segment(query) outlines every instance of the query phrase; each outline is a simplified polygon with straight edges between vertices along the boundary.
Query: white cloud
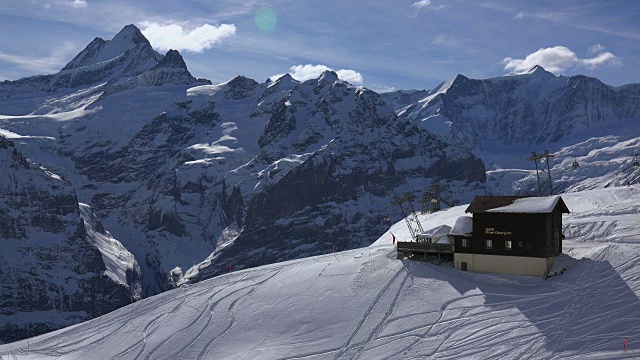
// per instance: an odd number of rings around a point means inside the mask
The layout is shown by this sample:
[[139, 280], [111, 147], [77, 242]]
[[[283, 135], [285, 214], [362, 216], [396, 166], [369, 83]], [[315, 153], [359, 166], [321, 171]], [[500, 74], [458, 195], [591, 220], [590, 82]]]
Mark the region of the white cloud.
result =
[[370, 89], [376, 92], [381, 93], [396, 91], [397, 90], [395, 87], [391, 86], [375, 84], [371, 86]]
[[236, 34], [236, 28], [234, 24], [223, 24], [216, 26], [205, 24], [190, 31], [185, 30], [181, 25], [176, 24], [162, 25], [155, 23], [145, 22], [141, 24], [143, 33], [151, 43], [153, 47], [159, 50], [164, 51], [171, 49], [198, 53], [208, 49], [219, 43], [224, 39]]
[[[561, 73], [568, 69], [579, 66], [583, 66], [593, 70], [598, 67], [605, 65], [619, 66], [622, 65], [621, 61], [613, 54], [609, 52], [603, 52], [592, 58], [587, 58], [581, 59], [575, 53], [565, 46], [556, 46], [548, 48], [542, 48], [535, 52], [528, 55], [523, 59], [516, 59], [508, 57], [503, 60], [504, 70], [510, 70], [516, 73], [523, 73], [538, 65], [553, 73]], [[600, 50], [605, 49], [600, 44]]]
[[434, 5], [431, 0], [420, 0], [413, 3], [412, 6], [413, 7], [417, 9], [425, 9], [438, 10], [443, 8], [447, 6], [443, 5]]
[[595, 54], [599, 54], [603, 52], [605, 48], [603, 45], [599, 44], [594, 44], [593, 46], [589, 47], [588, 51], [591, 53]]
[[75, 0], [71, 1], [65, 2], [65, 5], [78, 9], [85, 8], [88, 6], [87, 2], [83, 0]]
[[73, 43], [64, 43], [62, 46], [56, 47], [49, 56], [40, 56], [36, 57], [17, 55], [0, 51], [0, 62], [10, 63], [24, 69], [31, 71], [35, 74], [49, 74], [58, 72], [66, 63], [78, 49]]
[[609, 52], [604, 52], [592, 58], [586, 59], [580, 59], [580, 64], [592, 70], [603, 65], [620, 66], [623, 64], [616, 56]]
[[343, 69], [336, 71], [337, 74], [339, 79], [346, 81], [352, 84], [356, 84], [359, 85], [363, 83], [363, 77], [360, 73], [350, 69]]
[[442, 34], [435, 37], [432, 42], [437, 45], [455, 46], [459, 46], [460, 42], [455, 38], [451, 36]]
[[431, 5], [431, 1], [429, 0], [422, 0], [415, 2], [411, 5], [414, 7], [418, 8], [422, 8], [427, 7]]
[[[299, 81], [304, 81], [318, 78], [325, 70], [334, 71], [334, 70], [324, 65], [319, 64], [317, 65], [305, 64], [307, 65], [296, 65], [291, 67], [289, 73], [292, 77]], [[357, 71], [349, 69], [342, 69], [335, 71], [339, 79], [346, 81], [353, 84], [359, 85], [363, 83], [363, 76]], [[275, 80], [284, 75], [285, 74], [279, 74], [270, 77], [271, 80]]]

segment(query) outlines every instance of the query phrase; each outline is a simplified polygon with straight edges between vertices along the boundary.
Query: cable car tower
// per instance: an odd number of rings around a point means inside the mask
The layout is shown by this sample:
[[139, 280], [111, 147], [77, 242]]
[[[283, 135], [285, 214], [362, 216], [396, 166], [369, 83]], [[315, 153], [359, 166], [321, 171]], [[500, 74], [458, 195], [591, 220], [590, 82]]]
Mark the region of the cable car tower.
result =
[[437, 185], [431, 185], [429, 192], [423, 195], [421, 202], [423, 206], [422, 210], [422, 214], [426, 214], [438, 211], [441, 209], [440, 204], [440, 187]]
[[440, 186], [436, 184], [435, 185], [431, 185], [430, 190], [422, 196], [421, 202], [423, 207], [422, 210], [422, 214], [427, 214], [439, 211], [442, 209], [442, 203], [450, 207], [455, 207], [455, 200], [448, 200], [441, 196]]
[[[417, 239], [416, 238], [417, 234], [424, 232], [423, 228], [413, 207], [412, 202], [415, 198], [415, 196], [409, 193], [404, 193], [404, 197], [395, 197], [392, 204], [400, 207], [403, 216], [405, 220], [413, 240]], [[408, 205], [405, 209], [405, 201]]]
[[[549, 158], [555, 157], [555, 154], [550, 154], [548, 150], [544, 150], [544, 153], [538, 155], [536, 152], [532, 152], [532, 156], [527, 160], [534, 161], [536, 168], [536, 172], [538, 184], [539, 192], [540, 196], [543, 196], [543, 186], [547, 187], [546, 186], [544, 176], [541, 180], [541, 173], [546, 174], [548, 178], [549, 195], [553, 195], [553, 189]], [[574, 169], [578, 168], [577, 167], [577, 159], [574, 164]]]

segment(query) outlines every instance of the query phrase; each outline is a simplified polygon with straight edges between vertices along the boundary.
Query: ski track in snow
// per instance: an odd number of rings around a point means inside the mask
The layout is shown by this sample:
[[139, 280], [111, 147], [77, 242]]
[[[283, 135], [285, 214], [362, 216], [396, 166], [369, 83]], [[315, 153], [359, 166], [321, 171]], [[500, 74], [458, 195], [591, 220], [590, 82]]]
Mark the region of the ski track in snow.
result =
[[[576, 211], [565, 218], [564, 254], [551, 272], [567, 269], [564, 274], [547, 279], [462, 272], [434, 264], [397, 259], [388, 234], [370, 247], [297, 260], [231, 273], [142, 300], [94, 320], [30, 339], [0, 346], [0, 358], [37, 359], [307, 359], [494, 359], [559, 359], [640, 358], [640, 217], [637, 210], [640, 199], [640, 187], [596, 190], [565, 195], [565, 202]], [[434, 226], [458, 217], [460, 208], [424, 220], [424, 226]], [[622, 352], [622, 339], [628, 339], [629, 352]], [[393, 225], [395, 236], [403, 236], [402, 227]]]

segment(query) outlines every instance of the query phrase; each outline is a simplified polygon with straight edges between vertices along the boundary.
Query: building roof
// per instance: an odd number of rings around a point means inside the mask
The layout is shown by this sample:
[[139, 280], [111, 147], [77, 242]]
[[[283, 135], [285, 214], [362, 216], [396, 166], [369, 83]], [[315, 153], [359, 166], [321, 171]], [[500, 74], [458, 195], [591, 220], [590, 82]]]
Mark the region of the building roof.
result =
[[448, 236], [443, 236], [438, 239], [437, 244], [454, 244], [454, 243], [453, 239]]
[[558, 205], [563, 213], [571, 213], [560, 196], [534, 197], [506, 196], [476, 196], [472, 202], [466, 210], [466, 212], [477, 213], [495, 212], [506, 213], [551, 213]]
[[440, 226], [430, 229], [422, 233], [418, 234], [418, 236], [432, 237], [435, 235], [444, 234], [448, 234], [451, 229], [451, 227], [447, 225], [440, 225]]
[[449, 235], [454, 236], [464, 236], [470, 233], [472, 233], [473, 229], [473, 218], [470, 216], [460, 216], [456, 221], [453, 227], [449, 232]]
[[509, 205], [513, 203], [517, 199], [523, 198], [523, 196], [476, 196], [464, 212], [469, 213], [480, 213], [485, 212], [490, 209], [497, 208]]
[[570, 212], [560, 196], [548, 196], [546, 197], [533, 197], [518, 199], [515, 200], [512, 204], [505, 206], [488, 210], [488, 212], [515, 213], [551, 213], [559, 205], [562, 212], [566, 214]]

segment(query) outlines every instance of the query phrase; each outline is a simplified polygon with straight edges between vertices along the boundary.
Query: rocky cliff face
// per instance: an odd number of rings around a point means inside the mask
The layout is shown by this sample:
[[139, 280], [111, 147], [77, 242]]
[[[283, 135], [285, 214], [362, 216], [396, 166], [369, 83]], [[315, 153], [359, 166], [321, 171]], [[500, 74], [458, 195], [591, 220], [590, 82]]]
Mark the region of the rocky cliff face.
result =
[[[221, 195], [226, 206], [222, 219], [231, 220], [216, 240], [215, 250], [209, 258], [188, 270], [183, 281], [196, 281], [222, 273], [225, 264], [234, 264], [235, 268], [251, 267], [273, 262], [325, 253], [333, 248], [344, 249], [365, 246], [389, 226], [382, 221], [388, 212], [394, 220], [399, 218], [399, 211], [390, 207], [392, 197], [416, 190], [421, 194], [431, 183], [440, 183], [449, 190], [454, 190], [458, 201], [471, 196], [472, 189], [482, 188], [485, 165], [465, 149], [447, 144], [408, 121], [399, 120], [377, 93], [339, 81], [335, 73], [325, 72], [319, 78], [300, 83], [288, 76], [271, 83], [259, 84], [244, 78], [234, 79], [208, 99], [209, 104], [214, 103], [222, 125], [230, 126], [227, 109], [250, 109], [249, 117], [233, 123], [238, 129], [226, 135], [236, 138], [245, 155], [224, 160], [234, 169], [222, 175], [225, 190]], [[456, 179], [447, 183], [441, 179]]]
[[132, 255], [105, 231], [97, 219], [86, 214], [87, 210], [82, 211], [70, 184], [57, 175], [31, 163], [17, 150], [13, 142], [0, 136], [0, 168], [4, 174], [0, 184], [0, 341], [8, 342], [66, 326], [101, 315], [129, 303], [131, 295], [140, 296], [140, 270]]
[[[640, 116], [640, 85], [636, 84], [616, 88], [604, 84], [597, 79], [579, 75], [570, 77], [556, 76], [537, 65], [527, 73], [482, 80], [469, 79], [461, 75], [431, 91], [427, 96], [410, 104], [392, 102], [400, 117], [420, 122], [423, 127], [435, 131], [451, 140], [469, 143], [475, 148], [483, 149], [489, 145], [511, 146], [521, 144], [540, 145], [557, 143], [581, 128], [595, 128], [606, 123], [613, 123]], [[397, 93], [384, 95], [389, 99], [402, 95]]]
[[[114, 232], [143, 263], [146, 293], [154, 293], [187, 281], [196, 281], [218, 274], [223, 268], [222, 263], [233, 262], [239, 268], [324, 253], [334, 245], [342, 249], [366, 245], [386, 230], [385, 213], [398, 220], [400, 212], [390, 207], [391, 199], [408, 191], [421, 192], [433, 183], [441, 183], [459, 201], [470, 198], [473, 191], [483, 186], [485, 165], [462, 147], [452, 146], [405, 120], [400, 120], [376, 93], [340, 81], [334, 72], [325, 72], [320, 78], [301, 83], [288, 76], [262, 84], [241, 76], [219, 86], [201, 86], [190, 89], [187, 97], [168, 106], [119, 147], [108, 137], [100, 136], [101, 145], [80, 151], [70, 149], [86, 139], [83, 131], [70, 131], [88, 126], [81, 121], [67, 128], [63, 145], [86, 180], [82, 193]], [[108, 107], [110, 96], [94, 105]], [[265, 253], [256, 260], [255, 253]]]

